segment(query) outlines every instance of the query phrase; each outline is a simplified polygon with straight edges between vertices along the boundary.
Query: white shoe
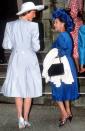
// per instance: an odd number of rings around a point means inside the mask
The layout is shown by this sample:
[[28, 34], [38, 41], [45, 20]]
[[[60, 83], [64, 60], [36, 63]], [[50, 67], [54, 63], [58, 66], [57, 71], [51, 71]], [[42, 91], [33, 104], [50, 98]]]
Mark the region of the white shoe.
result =
[[23, 117], [21, 117], [20, 116], [19, 121], [18, 125], [19, 123], [19, 129], [25, 128], [25, 123]]
[[31, 125], [28, 121], [24, 121], [25, 127], [29, 127], [27, 128], [31, 127]]

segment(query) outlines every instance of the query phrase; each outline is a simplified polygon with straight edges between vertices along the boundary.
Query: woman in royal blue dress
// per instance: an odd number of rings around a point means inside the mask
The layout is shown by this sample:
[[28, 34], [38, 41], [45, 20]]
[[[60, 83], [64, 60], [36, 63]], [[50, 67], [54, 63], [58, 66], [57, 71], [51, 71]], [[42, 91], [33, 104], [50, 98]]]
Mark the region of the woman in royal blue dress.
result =
[[58, 49], [58, 53], [59, 57], [61, 57], [66, 56], [68, 60], [72, 74], [74, 81], [72, 84], [66, 84], [62, 82], [61, 86], [58, 88], [54, 85], [56, 84], [51, 83], [52, 91], [52, 96], [53, 100], [57, 102], [61, 113], [61, 117], [60, 121], [59, 126], [63, 126], [67, 121], [67, 120], [71, 121], [73, 116], [72, 114], [70, 102], [79, 98], [78, 87], [77, 78], [77, 74], [76, 70], [72, 56], [73, 47], [73, 43], [72, 39], [70, 35], [70, 32], [73, 30], [74, 26], [73, 22], [71, 18], [67, 12], [63, 9], [56, 9], [53, 11], [52, 18], [52, 19], [54, 23], [54, 27], [56, 31], [60, 32], [59, 36], [57, 38], [54, 43], [53, 42], [52, 48], [56, 48]]

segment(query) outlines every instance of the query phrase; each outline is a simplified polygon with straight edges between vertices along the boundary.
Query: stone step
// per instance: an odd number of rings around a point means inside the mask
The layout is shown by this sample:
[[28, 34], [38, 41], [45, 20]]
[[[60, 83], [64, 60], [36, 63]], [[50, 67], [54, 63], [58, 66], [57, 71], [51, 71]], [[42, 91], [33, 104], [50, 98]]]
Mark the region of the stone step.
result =
[[[44, 50], [46, 51], [41, 51], [37, 52], [37, 58], [38, 56], [39, 63], [43, 63], [43, 61], [48, 51]], [[5, 51], [5, 55], [7, 62], [8, 62], [11, 52], [12, 51]], [[3, 66], [3, 65], [2, 64], [2, 66]]]
[[[51, 89], [50, 84], [46, 84], [44, 80], [45, 79], [42, 79], [43, 85], [43, 92], [44, 96], [46, 94], [51, 94]], [[2, 86], [4, 82], [4, 81], [3, 77], [1, 82], [0, 80], [0, 90]]]
[[[49, 85], [50, 84], [45, 84], [43, 90], [43, 96], [38, 98], [33, 99], [33, 104], [37, 104], [40, 105], [38, 104], [43, 105], [53, 105], [54, 103], [52, 99], [51, 93], [51, 89]], [[85, 92], [83, 95], [81, 92], [80, 98], [72, 103], [74, 106], [85, 106]], [[14, 98], [9, 98], [2, 95], [2, 93], [0, 93], [0, 103], [14, 103]], [[85, 89], [85, 87], [80, 87], [83, 88]], [[82, 88], [82, 90], [83, 90], [83, 89]], [[84, 91], [85, 91], [85, 90], [84, 89]]]
[[[53, 102], [51, 98], [51, 89], [47, 83], [46, 85], [43, 81], [43, 96], [38, 98], [33, 99], [33, 104], [37, 104], [40, 105], [38, 104], [43, 105], [52, 105], [52, 101]], [[1, 92], [0, 93], [0, 103], [14, 103], [14, 98], [10, 98], [3, 96]], [[1, 88], [0, 87], [0, 89], [1, 89]]]
[[[7, 72], [8, 63], [7, 65], [7, 63], [5, 64], [0, 64], [0, 73], [2, 73], [2, 74], [6, 72]], [[39, 63], [40, 69], [42, 73], [43, 68], [43, 64], [41, 63]]]
[[[33, 104], [47, 105], [51, 105], [55, 103], [52, 101], [51, 94], [51, 90], [50, 85], [45, 83], [43, 78], [43, 96], [39, 98], [37, 98], [33, 100]], [[81, 96], [80, 99], [74, 102], [73, 101], [74, 106], [85, 106], [85, 86], [81, 86], [80, 88], [80, 92]], [[14, 103], [14, 99], [13, 98], [9, 98], [5, 97], [1, 94], [0, 95], [0, 102], [10, 103]], [[5, 74], [2, 74], [0, 80], [0, 85], [2, 85], [4, 81], [5, 77]], [[85, 79], [84, 78], [80, 78], [82, 79], [79, 79], [82, 83], [85, 82]], [[83, 83], [82, 85], [84, 85]]]
[[79, 107], [80, 106], [81, 107], [85, 107], [85, 94], [82, 94], [79, 99], [74, 102], [73, 101], [73, 105]]
[[[45, 86], [43, 90], [43, 96], [38, 98], [33, 99], [33, 104], [44, 105], [49, 105], [50, 106], [54, 104], [54, 103], [51, 96], [51, 89], [49, 85], [43, 85]], [[75, 106], [85, 106], [85, 92], [84, 94], [80, 93], [82, 94], [79, 99], [71, 103]], [[0, 92], [0, 103], [14, 103], [14, 98], [12, 98], [4, 97]], [[83, 88], [85, 89], [85, 87], [80, 87]], [[85, 90], [84, 89], [84, 91], [85, 91]]]
[[84, 87], [85, 85], [85, 76], [83, 77], [79, 77], [79, 80], [80, 86]]
[[[49, 105], [50, 106], [55, 104], [53, 100], [52, 99], [52, 98], [51, 94], [47, 94], [49, 95], [44, 95], [41, 97], [33, 99], [33, 104], [40, 105]], [[81, 97], [77, 100], [71, 103], [75, 106], [81, 107], [81, 106], [85, 107], [85, 95], [81, 95], [83, 96], [79, 96]], [[9, 104], [13, 103], [14, 105], [14, 98], [12, 98], [6, 97], [1, 94], [0, 95], [0, 103], [11, 103]]]
[[[9, 65], [5, 64], [0, 64], [0, 80], [1, 78], [5, 79], [7, 70], [7, 66]], [[78, 76], [78, 77], [79, 84], [80, 82], [83, 87], [85, 84], [85, 75], [83, 76]], [[41, 71], [42, 73], [43, 66], [41, 62], [40, 65]]]
[[[80, 77], [78, 78], [79, 82], [79, 91], [81, 95], [85, 94], [85, 78]], [[44, 79], [42, 79], [43, 83], [42, 81], [43, 85], [43, 92], [46, 96], [46, 94], [50, 94], [51, 92], [50, 85], [45, 83]], [[3, 84], [6, 76], [6, 73], [2, 74], [4, 73], [1, 74], [0, 72], [0, 88]]]
[[[53, 103], [51, 95], [44, 95], [41, 97], [33, 99], [33, 104], [40, 105], [52, 105]], [[8, 103], [12, 104], [13, 103], [14, 105], [14, 98], [12, 98], [4, 97], [1, 93], [0, 98], [0, 103]]]
[[[51, 105], [55, 102], [52, 101], [51, 94], [51, 89], [49, 85], [50, 84], [45, 84], [44, 79], [43, 82], [43, 96], [39, 98], [37, 98], [33, 100], [33, 104], [40, 104], [47, 105]], [[8, 64], [7, 63], [5, 64], [0, 64], [0, 86], [2, 86], [5, 78], [6, 77], [6, 73]], [[38, 52], [37, 54], [40, 64], [40, 68], [42, 72], [42, 63], [44, 58], [48, 51], [45, 47], [45, 50], [43, 51]], [[79, 78], [79, 83], [81, 87], [80, 88], [80, 92], [82, 95], [85, 94], [85, 78], [83, 77], [79, 77], [78, 80]], [[4, 97], [1, 93], [0, 98], [0, 102], [13, 103], [14, 103], [14, 99], [12, 98], [8, 98]], [[81, 99], [85, 99], [85, 97], [84, 97], [82, 98], [81, 98], [77, 101], [73, 103], [76, 107], [77, 104], [79, 107], [80, 104], [84, 105], [84, 100]], [[5, 50], [5, 54], [8, 61], [11, 52], [9, 50]]]

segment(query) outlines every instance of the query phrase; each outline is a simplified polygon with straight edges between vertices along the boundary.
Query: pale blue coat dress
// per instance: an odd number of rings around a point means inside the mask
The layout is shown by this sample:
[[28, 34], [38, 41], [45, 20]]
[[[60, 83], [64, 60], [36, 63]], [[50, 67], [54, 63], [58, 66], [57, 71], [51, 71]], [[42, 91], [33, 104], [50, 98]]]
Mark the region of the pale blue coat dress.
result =
[[39, 39], [39, 35], [38, 24], [33, 22], [28, 21], [21, 19], [19, 19], [13, 22], [8, 22], [6, 26], [3, 43], [3, 48], [6, 49], [12, 49], [12, 52], [9, 60], [7, 73], [5, 81], [2, 88], [2, 92], [5, 96], [12, 97], [18, 97], [25, 98], [30, 97], [28, 98], [33, 98], [37, 97], [42, 96], [42, 82], [40, 70], [38, 60], [36, 54], [36, 53], [40, 48]]

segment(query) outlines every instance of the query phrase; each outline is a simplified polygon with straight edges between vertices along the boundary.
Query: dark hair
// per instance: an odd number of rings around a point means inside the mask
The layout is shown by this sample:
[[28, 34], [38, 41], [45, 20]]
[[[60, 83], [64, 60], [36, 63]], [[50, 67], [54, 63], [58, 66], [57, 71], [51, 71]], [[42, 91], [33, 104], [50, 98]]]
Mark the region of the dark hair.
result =
[[67, 25], [64, 20], [60, 17], [58, 18], [61, 23], [64, 23], [65, 30], [67, 30]]
[[32, 11], [28, 11], [26, 12], [19, 16], [24, 16]]

